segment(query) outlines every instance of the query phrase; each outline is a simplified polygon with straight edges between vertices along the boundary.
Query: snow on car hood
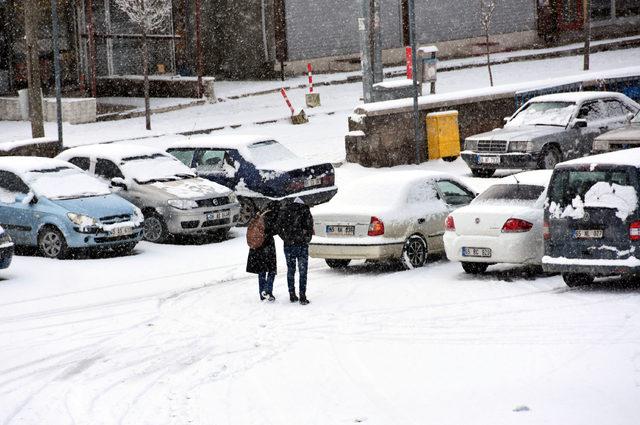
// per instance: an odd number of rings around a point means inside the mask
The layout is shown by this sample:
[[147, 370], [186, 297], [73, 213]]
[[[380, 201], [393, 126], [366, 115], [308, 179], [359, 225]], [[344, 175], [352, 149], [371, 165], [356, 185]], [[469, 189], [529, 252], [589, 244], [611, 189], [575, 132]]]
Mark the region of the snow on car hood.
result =
[[71, 199], [50, 200], [51, 202], [69, 212], [85, 215], [99, 219], [101, 217], [127, 214], [131, 215], [134, 211], [134, 206], [126, 200], [115, 194], [108, 194], [110, 195], [86, 197]]
[[640, 124], [631, 124], [622, 128], [616, 129], [603, 134], [597, 138], [598, 140], [613, 141], [625, 141], [634, 142], [640, 143]]
[[221, 185], [202, 178], [191, 178], [187, 179], [172, 181], [151, 183], [150, 186], [154, 187], [175, 197], [183, 199], [198, 199], [210, 197], [228, 196], [231, 192], [231, 190]]
[[636, 189], [632, 186], [624, 186], [613, 183], [603, 182], [596, 182], [585, 194], [583, 201], [579, 195], [573, 199], [571, 205], [568, 205], [564, 208], [552, 201], [549, 207], [549, 213], [555, 218], [567, 218], [580, 219], [584, 217], [584, 208], [608, 208], [617, 210], [615, 215], [623, 221], [636, 209], [638, 200]]
[[524, 126], [512, 128], [502, 128], [468, 137], [467, 140], [489, 140], [512, 141], [529, 141], [539, 137], [547, 136], [560, 133], [566, 131], [565, 127], [547, 126], [539, 125], [541, 126]]

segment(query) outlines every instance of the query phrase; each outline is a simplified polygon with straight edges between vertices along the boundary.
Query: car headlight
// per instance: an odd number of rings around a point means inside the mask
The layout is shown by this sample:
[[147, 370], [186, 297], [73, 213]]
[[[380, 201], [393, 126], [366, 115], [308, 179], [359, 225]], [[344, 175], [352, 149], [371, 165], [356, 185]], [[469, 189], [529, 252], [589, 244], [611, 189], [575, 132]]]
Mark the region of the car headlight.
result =
[[530, 142], [526, 141], [512, 141], [510, 142], [509, 143], [509, 152], [525, 152], [528, 150]]
[[237, 197], [235, 193], [231, 193], [228, 197], [229, 203], [236, 203], [237, 201]]
[[198, 207], [198, 205], [196, 201], [188, 199], [173, 199], [167, 201], [169, 205], [175, 208], [183, 210], [193, 209]]
[[465, 140], [464, 147], [465, 150], [470, 150], [474, 151], [477, 150], [478, 142], [477, 140]]
[[86, 215], [75, 213], [70, 212], [66, 214], [70, 221], [79, 227], [81, 231], [84, 231], [85, 229], [93, 227], [97, 225], [97, 220], [94, 218]]
[[610, 145], [609, 141], [605, 140], [601, 140], [595, 139], [593, 145], [593, 149], [596, 151], [608, 151], [610, 147]]

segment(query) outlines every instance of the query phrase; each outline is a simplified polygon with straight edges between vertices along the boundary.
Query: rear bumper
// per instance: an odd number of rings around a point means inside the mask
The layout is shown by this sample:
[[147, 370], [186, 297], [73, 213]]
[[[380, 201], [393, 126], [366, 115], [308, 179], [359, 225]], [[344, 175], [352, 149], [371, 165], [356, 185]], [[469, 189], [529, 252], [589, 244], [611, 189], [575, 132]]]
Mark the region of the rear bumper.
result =
[[618, 260], [584, 259], [573, 259], [562, 257], [555, 257], [545, 256], [541, 259], [544, 272], [559, 273], [581, 273], [596, 276], [607, 276], [623, 274], [636, 274], [640, 273], [640, 259], [633, 257]]
[[13, 243], [8, 243], [0, 246], [0, 269], [5, 269], [9, 267], [12, 261], [13, 256], [14, 252], [14, 247]]
[[[540, 155], [539, 153], [497, 153], [465, 151], [460, 154], [470, 168], [477, 169], [528, 169], [537, 168], [537, 166]], [[496, 164], [479, 163], [479, 157], [482, 156], [500, 157], [500, 162]]]
[[[540, 235], [539, 247], [533, 247], [536, 243], [535, 238], [529, 232], [525, 233], [503, 234], [499, 236], [463, 235], [459, 235], [452, 231], [446, 231], [443, 237], [444, 244], [447, 257], [450, 261], [492, 263], [532, 264], [537, 265], [541, 264], [542, 250], [542, 235]], [[462, 255], [462, 247], [487, 248], [491, 249], [491, 257], [466, 257]]]
[[383, 260], [401, 257], [404, 244], [401, 242], [396, 242], [381, 244], [362, 245], [352, 244], [321, 244], [312, 242], [309, 246], [309, 255], [314, 258], [333, 259], [353, 259], [376, 260]]

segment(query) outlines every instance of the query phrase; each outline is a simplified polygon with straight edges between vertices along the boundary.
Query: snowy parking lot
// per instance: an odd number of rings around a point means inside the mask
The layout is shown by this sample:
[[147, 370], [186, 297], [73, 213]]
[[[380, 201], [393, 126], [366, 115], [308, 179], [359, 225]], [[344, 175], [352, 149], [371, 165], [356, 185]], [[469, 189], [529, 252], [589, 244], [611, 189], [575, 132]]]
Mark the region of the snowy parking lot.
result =
[[[228, 240], [217, 243], [140, 243], [131, 256], [58, 260], [18, 255], [9, 269], [0, 272], [0, 423], [7, 424], [407, 424], [637, 424], [640, 419], [640, 283], [610, 280], [579, 288], [568, 289], [560, 276], [537, 275], [522, 267], [493, 266], [482, 276], [465, 275], [460, 265], [435, 256], [424, 268], [404, 272], [358, 261], [347, 270], [332, 270], [321, 260], [311, 260], [308, 293], [311, 305], [290, 304], [287, 295], [284, 258], [280, 242], [274, 304], [259, 302], [256, 277], [245, 272], [247, 251], [244, 229], [233, 229]], [[161, 147], [178, 137], [171, 132], [213, 127], [237, 117], [241, 129], [222, 132], [264, 133], [277, 138], [302, 157], [340, 162], [344, 157], [346, 118], [361, 95], [361, 84], [348, 84], [320, 89], [324, 105], [308, 125], [294, 127], [283, 121], [257, 126], [249, 123], [283, 116], [278, 94], [246, 98], [152, 116], [158, 136], [138, 142]], [[544, 72], [549, 77], [578, 74], [580, 58], [572, 57], [494, 66], [494, 73], [499, 84], [523, 81]], [[65, 128], [73, 145], [89, 142], [88, 136], [109, 140], [143, 135], [142, 119]], [[445, 91], [461, 90], [487, 84], [484, 68], [443, 73], [439, 83]], [[592, 54], [593, 70], [637, 65], [640, 49]], [[434, 161], [417, 168], [455, 173], [480, 192], [496, 180], [473, 178], [461, 159], [453, 163]], [[364, 175], [389, 171], [345, 164], [336, 168], [337, 186]], [[19, 124], [7, 124], [7, 133], [23, 131]]]

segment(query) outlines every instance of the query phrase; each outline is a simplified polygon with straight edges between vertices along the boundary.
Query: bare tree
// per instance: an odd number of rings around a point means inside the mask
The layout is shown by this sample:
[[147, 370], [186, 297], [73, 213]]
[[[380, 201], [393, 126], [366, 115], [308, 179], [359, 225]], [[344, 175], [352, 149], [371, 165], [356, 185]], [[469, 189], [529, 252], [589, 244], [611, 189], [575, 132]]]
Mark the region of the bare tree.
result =
[[149, 91], [149, 80], [148, 76], [149, 72], [149, 57], [147, 37], [150, 33], [162, 27], [166, 22], [170, 14], [172, 6], [171, 0], [114, 0], [120, 9], [125, 12], [131, 21], [140, 28], [142, 35], [143, 65], [145, 107], [146, 129], [151, 130]]
[[490, 82], [490, 85], [493, 86], [493, 79], [491, 67], [490, 52], [490, 29], [493, 16], [496, 6], [496, 0], [480, 0], [480, 11], [481, 23], [485, 38], [487, 60], [487, 64]]

